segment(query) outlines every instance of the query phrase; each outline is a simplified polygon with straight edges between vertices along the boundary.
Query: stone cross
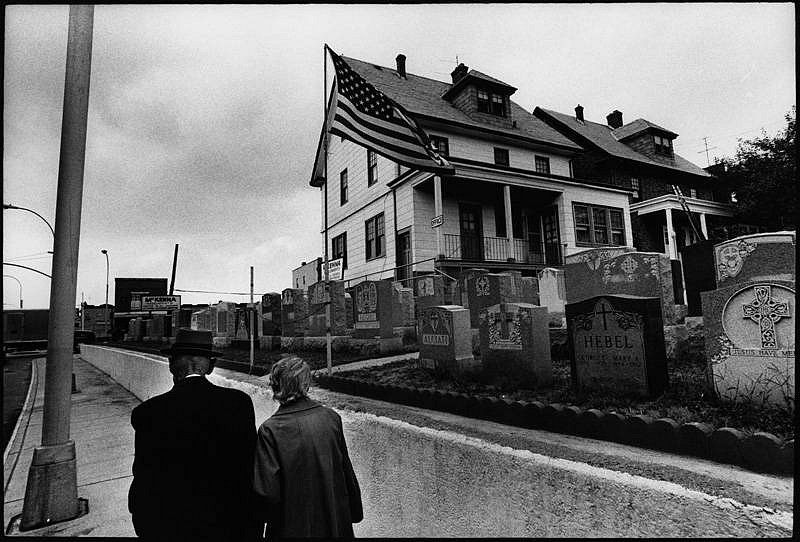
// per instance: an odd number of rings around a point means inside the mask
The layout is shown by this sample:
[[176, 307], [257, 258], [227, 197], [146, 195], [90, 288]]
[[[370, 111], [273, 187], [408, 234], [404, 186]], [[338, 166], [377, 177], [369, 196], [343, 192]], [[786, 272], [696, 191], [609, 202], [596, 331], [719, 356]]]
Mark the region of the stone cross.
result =
[[777, 350], [777, 343], [775, 331], [775, 325], [782, 317], [790, 317], [789, 306], [787, 302], [773, 299], [771, 295], [771, 286], [754, 286], [755, 293], [755, 297], [751, 303], [742, 306], [744, 318], [748, 318], [759, 324], [760, 328], [762, 349]]

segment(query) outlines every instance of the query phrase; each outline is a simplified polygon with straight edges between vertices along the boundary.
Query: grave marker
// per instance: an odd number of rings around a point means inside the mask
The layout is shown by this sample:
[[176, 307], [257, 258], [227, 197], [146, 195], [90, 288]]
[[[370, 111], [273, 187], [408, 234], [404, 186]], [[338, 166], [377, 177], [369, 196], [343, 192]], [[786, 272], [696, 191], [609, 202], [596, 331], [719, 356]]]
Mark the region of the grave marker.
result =
[[522, 291], [517, 286], [515, 279], [512, 275], [506, 274], [482, 273], [474, 276], [467, 281], [467, 291], [469, 303], [471, 326], [476, 329], [480, 326], [480, 312], [488, 307], [502, 303], [518, 303], [522, 301]]
[[308, 299], [304, 289], [300, 289], [289, 288], [282, 291], [281, 308], [281, 326], [282, 336], [288, 337], [297, 336], [303, 336], [307, 327], [308, 305]]
[[787, 231], [742, 236], [714, 245], [714, 255], [717, 287], [721, 288], [754, 280], [795, 280], [796, 237], [794, 232]]
[[390, 281], [363, 281], [353, 288], [355, 327], [354, 338], [389, 338], [393, 337], [392, 326], [392, 287]]
[[281, 335], [281, 294], [272, 292], [262, 295], [262, 334], [265, 336], [276, 336]]
[[459, 374], [475, 368], [477, 364], [472, 354], [471, 341], [471, 332], [469, 318], [469, 311], [460, 306], [448, 305], [427, 307], [422, 312], [419, 322], [420, 338], [419, 343], [420, 347], [419, 358], [421, 367], [455, 374]]
[[327, 314], [326, 303], [331, 299], [331, 335], [345, 335], [347, 327], [347, 320], [344, 281], [330, 281], [330, 290], [326, 291], [326, 285], [323, 280], [309, 286], [308, 291], [309, 312], [307, 336], [325, 336], [327, 332]]
[[663, 327], [660, 304], [660, 299], [625, 295], [609, 295], [596, 297], [566, 305], [566, 313], [573, 385], [578, 389], [601, 390], [612, 393], [654, 397], [660, 395], [668, 384]]

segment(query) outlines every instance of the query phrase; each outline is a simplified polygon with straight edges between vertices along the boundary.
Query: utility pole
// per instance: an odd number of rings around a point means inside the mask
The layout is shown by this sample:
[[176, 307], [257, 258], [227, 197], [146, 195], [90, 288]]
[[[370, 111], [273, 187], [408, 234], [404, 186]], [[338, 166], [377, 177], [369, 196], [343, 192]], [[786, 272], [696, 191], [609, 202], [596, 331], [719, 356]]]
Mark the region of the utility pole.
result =
[[250, 266], [250, 296], [249, 311], [250, 315], [249, 322], [250, 354], [250, 369], [249, 374], [252, 374], [254, 362], [254, 297], [253, 299], [254, 292], [254, 285], [253, 274], [254, 270], [253, 266]]
[[[176, 268], [178, 252], [178, 246], [177, 242], [175, 245], [170, 286], [169, 291], [169, 295], [172, 296], [173, 295], [176, 272]], [[176, 330], [177, 324], [175, 316], [175, 310], [172, 310], [170, 316], [170, 330], [169, 335], [174, 337]], [[180, 311], [180, 307], [178, 307], [178, 312]]]
[[74, 304], [76, 292], [88, 106], [92, 47], [93, 5], [71, 5], [69, 9], [69, 17], [61, 140], [56, 209], [55, 245], [52, 267], [42, 438], [41, 446], [34, 449], [25, 492], [20, 530], [24, 531], [75, 518], [83, 513], [77, 494], [77, 479], [75, 443], [70, 438], [71, 383], [74, 330]]
[[718, 147], [708, 147], [708, 137], [704, 137], [703, 140], [705, 145], [705, 149], [700, 151], [697, 151], [698, 154], [701, 153], [705, 152], [707, 159], [707, 166], [710, 166], [710, 161], [708, 151], [716, 149]]

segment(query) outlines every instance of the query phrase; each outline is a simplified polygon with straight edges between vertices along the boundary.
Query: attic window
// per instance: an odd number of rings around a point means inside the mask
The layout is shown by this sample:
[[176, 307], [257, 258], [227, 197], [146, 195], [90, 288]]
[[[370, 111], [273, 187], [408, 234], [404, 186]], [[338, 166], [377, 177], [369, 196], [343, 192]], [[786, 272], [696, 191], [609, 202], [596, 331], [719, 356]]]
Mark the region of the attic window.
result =
[[661, 136], [655, 135], [654, 138], [655, 152], [663, 154], [667, 156], [671, 156], [671, 143], [670, 139]]
[[488, 113], [499, 116], [505, 116], [505, 99], [503, 95], [491, 92], [485, 89], [477, 89], [477, 108], [478, 112]]

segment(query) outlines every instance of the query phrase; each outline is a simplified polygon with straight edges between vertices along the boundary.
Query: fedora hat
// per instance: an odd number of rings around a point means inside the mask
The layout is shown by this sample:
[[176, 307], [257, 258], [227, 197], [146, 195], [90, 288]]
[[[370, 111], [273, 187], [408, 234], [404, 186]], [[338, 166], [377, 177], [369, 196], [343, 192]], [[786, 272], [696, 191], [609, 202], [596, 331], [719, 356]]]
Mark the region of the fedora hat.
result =
[[161, 350], [162, 354], [172, 355], [184, 353], [187, 354], [196, 354], [211, 357], [218, 357], [223, 353], [213, 350], [212, 332], [208, 331], [186, 329], [182, 328], [177, 331], [175, 341], [170, 347]]

